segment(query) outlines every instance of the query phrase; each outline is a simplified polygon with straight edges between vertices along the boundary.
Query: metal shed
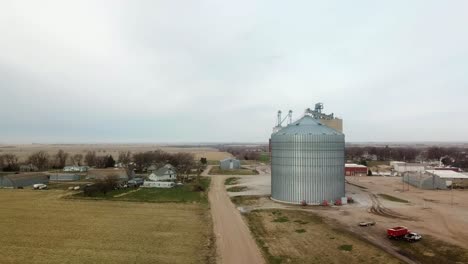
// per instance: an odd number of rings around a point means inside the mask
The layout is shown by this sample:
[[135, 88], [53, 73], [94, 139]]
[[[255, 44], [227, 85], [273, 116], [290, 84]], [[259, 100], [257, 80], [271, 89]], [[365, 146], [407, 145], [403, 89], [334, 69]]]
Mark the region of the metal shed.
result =
[[35, 184], [46, 184], [50, 181], [47, 175], [40, 173], [23, 173], [21, 174], [14, 174], [2, 176], [0, 176], [0, 187], [13, 188], [24, 187], [31, 186]]
[[86, 179], [90, 179], [103, 180], [109, 177], [116, 177], [121, 180], [127, 180], [134, 177], [133, 176], [133, 175], [129, 177], [129, 175], [128, 171], [122, 168], [109, 168], [105, 169], [95, 169], [89, 170], [87, 174]]
[[272, 199], [279, 201], [296, 204], [300, 204], [304, 201], [308, 204], [320, 204], [325, 200], [332, 202], [340, 199], [345, 196], [345, 178], [344, 174], [345, 160], [345, 137], [343, 133], [328, 127], [324, 125], [318, 120], [309, 115], [305, 115], [297, 121], [292, 123], [272, 134], [271, 141], [271, 145], [272, 151], [271, 155], [272, 177]]
[[220, 161], [220, 169], [225, 170], [239, 169], [241, 168], [240, 163], [240, 161], [234, 158], [227, 158]]
[[458, 185], [466, 183], [468, 180], [468, 176], [464, 175], [464, 174], [448, 170], [428, 170], [422, 173], [412, 172], [408, 172], [403, 175], [403, 181], [415, 187], [422, 189], [432, 190], [437, 189], [443, 190], [451, 188], [452, 184]]
[[53, 174], [51, 175], [50, 176], [50, 181], [76, 181], [80, 180], [80, 176], [76, 174]]

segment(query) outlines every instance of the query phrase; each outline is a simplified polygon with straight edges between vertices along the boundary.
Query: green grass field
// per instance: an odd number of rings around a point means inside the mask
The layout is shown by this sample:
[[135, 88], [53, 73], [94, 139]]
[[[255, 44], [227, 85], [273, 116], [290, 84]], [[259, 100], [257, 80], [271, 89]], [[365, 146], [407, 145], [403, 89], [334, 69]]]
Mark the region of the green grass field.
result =
[[213, 166], [209, 173], [211, 175], [256, 175], [259, 173], [253, 170], [243, 168], [239, 169], [227, 170], [223, 170], [218, 166]]
[[240, 178], [238, 177], [230, 177], [225, 180], [225, 185], [232, 185], [237, 184], [237, 183]]
[[[95, 197], [86, 197], [81, 193], [75, 194], [70, 198], [85, 199], [91, 199], [98, 200], [102, 199], [107, 200], [123, 201], [142, 202], [151, 202], [162, 203], [166, 202], [185, 203], [199, 203], [208, 204], [207, 195], [211, 179], [207, 177], [201, 177], [200, 183], [203, 187], [204, 191], [200, 191], [194, 190], [195, 183], [189, 183], [182, 186], [177, 186], [173, 188], [142, 188], [136, 189], [130, 188], [126, 189], [114, 190], [105, 194], [101, 194]], [[127, 193], [129, 194], [118, 196]]]

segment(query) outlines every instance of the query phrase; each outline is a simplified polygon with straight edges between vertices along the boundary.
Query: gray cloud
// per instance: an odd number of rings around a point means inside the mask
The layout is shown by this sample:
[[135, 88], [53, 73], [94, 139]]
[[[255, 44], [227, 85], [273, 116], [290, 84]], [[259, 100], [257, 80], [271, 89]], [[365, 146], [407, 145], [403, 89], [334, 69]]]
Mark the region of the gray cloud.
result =
[[294, 109], [296, 116], [316, 102], [323, 101], [327, 110], [343, 118], [348, 141], [467, 140], [468, 124], [460, 121], [468, 112], [465, 102], [468, 94], [468, 30], [465, 12], [468, 7], [467, 1], [427, 1], [376, 3], [370, 1], [313, 3], [306, 1], [287, 3], [280, 1], [238, 1], [230, 3], [214, 1], [3, 1], [0, 5], [0, 83], [1, 94], [0, 115], [0, 142], [52, 142], [171, 141], [266, 141], [274, 123], [276, 109]]

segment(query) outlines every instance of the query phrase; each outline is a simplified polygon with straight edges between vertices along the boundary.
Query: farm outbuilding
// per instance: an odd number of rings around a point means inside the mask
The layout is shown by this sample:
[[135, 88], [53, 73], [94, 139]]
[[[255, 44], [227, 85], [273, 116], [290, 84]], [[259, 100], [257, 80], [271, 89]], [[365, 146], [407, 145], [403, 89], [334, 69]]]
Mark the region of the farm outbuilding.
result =
[[306, 113], [303, 117], [285, 127], [281, 127], [280, 121], [275, 128], [277, 128], [271, 137], [272, 157], [271, 162], [272, 166], [271, 189], [272, 199], [279, 201], [296, 204], [300, 204], [304, 202], [308, 204], [320, 204], [325, 200], [333, 202], [339, 200], [345, 196], [345, 138], [344, 134], [321, 123], [319, 119], [315, 119], [313, 116]]
[[224, 170], [228, 170], [239, 169], [241, 168], [240, 161], [234, 158], [227, 158], [220, 161], [220, 169]]
[[439, 189], [443, 190], [451, 188], [452, 184], [455, 186], [460, 185], [467, 185], [468, 181], [468, 176], [461, 173], [456, 172], [449, 170], [427, 170], [426, 172], [420, 173], [413, 172], [405, 173], [403, 177], [403, 181], [415, 187], [422, 189], [426, 189], [430, 190]]
[[128, 180], [129, 178], [133, 178], [134, 174], [132, 171], [130, 174], [130, 176], [126, 169], [122, 168], [109, 168], [107, 169], [95, 169], [89, 170], [86, 179], [90, 179], [103, 180], [109, 177], [116, 177], [121, 180]]
[[349, 164], [345, 164], [345, 176], [366, 176], [368, 172], [368, 170], [367, 166], [361, 165], [360, 164], [348, 163]]
[[427, 164], [419, 163], [414, 163], [398, 162], [394, 162], [390, 164], [392, 164], [394, 171], [397, 175], [402, 175], [407, 172], [424, 172], [428, 166]]
[[20, 165], [19, 169], [21, 173], [22, 172], [35, 172], [39, 171], [38, 167], [32, 164], [27, 164], [29, 165]]
[[172, 188], [176, 185], [175, 184], [174, 182], [160, 181], [144, 181], [142, 187], [149, 188]]
[[64, 167], [63, 171], [66, 172], [84, 172], [88, 171], [88, 166], [77, 166], [73, 165], [75, 166], [68, 166]]
[[0, 187], [11, 188], [15, 188], [31, 186], [35, 184], [47, 184], [49, 183], [49, 179], [47, 175], [40, 173], [22, 173], [20, 174], [15, 174], [0, 176]]
[[52, 181], [76, 181], [80, 180], [80, 175], [74, 174], [51, 174], [49, 178], [51, 182]]

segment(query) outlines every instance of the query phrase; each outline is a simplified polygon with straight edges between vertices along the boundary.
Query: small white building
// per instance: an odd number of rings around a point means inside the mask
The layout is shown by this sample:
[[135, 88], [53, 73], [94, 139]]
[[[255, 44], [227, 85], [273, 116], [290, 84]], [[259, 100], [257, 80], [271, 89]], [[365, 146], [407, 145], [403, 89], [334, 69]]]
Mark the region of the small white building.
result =
[[427, 166], [425, 165], [427, 164], [419, 163], [413, 163], [399, 162], [397, 163], [395, 162], [391, 165], [393, 165], [394, 171], [397, 175], [401, 175], [406, 172], [421, 172], [421, 173], [425, 171]]
[[175, 183], [171, 181], [149, 181], [145, 180], [142, 186], [142, 187], [149, 188], [173, 188], [175, 185]]
[[395, 166], [402, 165], [406, 163], [407, 162], [399, 161], [390, 161], [390, 166], [393, 168], [395, 168]]
[[73, 165], [75, 166], [65, 166], [63, 170], [65, 172], [86, 172], [88, 171], [88, 167], [86, 166], [77, 166]]
[[175, 181], [177, 178], [177, 174], [175, 168], [170, 164], [166, 164], [166, 165], [160, 168], [154, 172], [149, 175], [149, 180], [152, 181], [156, 182], [161, 181]]

